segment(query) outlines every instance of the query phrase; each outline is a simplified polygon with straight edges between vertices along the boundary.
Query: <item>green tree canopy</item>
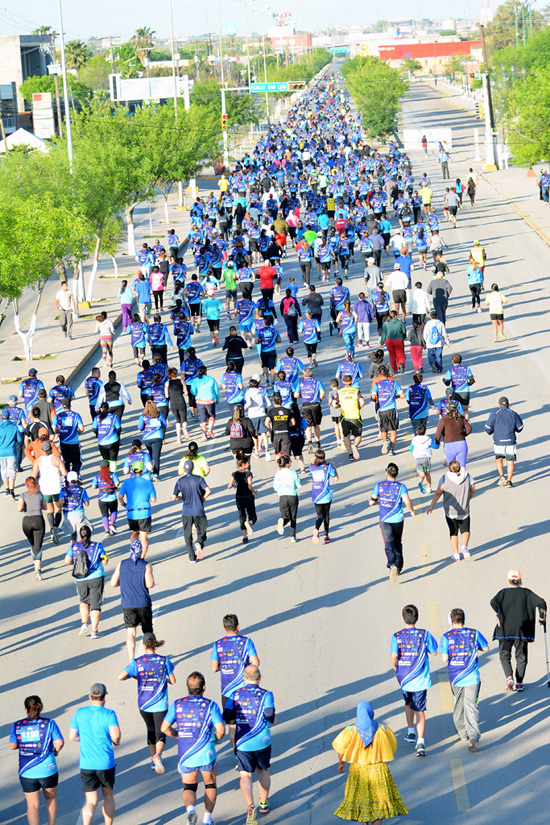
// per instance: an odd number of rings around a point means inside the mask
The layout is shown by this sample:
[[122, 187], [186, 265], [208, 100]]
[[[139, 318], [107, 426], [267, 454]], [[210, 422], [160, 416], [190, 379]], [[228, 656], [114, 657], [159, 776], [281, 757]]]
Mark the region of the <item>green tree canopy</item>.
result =
[[[24, 99], [31, 105], [34, 93], [48, 93], [55, 94], [55, 81], [53, 75], [29, 76], [19, 88]], [[68, 87], [75, 101], [88, 101], [92, 94], [92, 89], [86, 84], [81, 82], [71, 74], [68, 74], [67, 79], [68, 83]], [[61, 95], [63, 92], [63, 79], [60, 75], [58, 79]]]
[[529, 73], [525, 79], [515, 84], [510, 96], [508, 124], [509, 132], [509, 143], [516, 162], [530, 165], [541, 161], [550, 162], [550, 65], [535, 69]]
[[[488, 47], [491, 53], [497, 50], [516, 44], [516, 12], [519, 37], [522, 43], [522, 8], [525, 14], [526, 36], [529, 37], [529, 22], [528, 11], [520, 0], [505, 0], [497, 9], [491, 21], [487, 26], [486, 34]], [[533, 8], [531, 12], [533, 30], [538, 30], [545, 25], [544, 14]]]
[[68, 69], [75, 69], [77, 78], [80, 78], [80, 72], [82, 68], [92, 56], [92, 52], [88, 48], [85, 43], [79, 40], [71, 40], [66, 43], [65, 48], [66, 61]]
[[408, 86], [402, 78], [402, 71], [392, 68], [387, 64], [374, 57], [359, 57], [345, 61], [342, 67], [342, 72], [348, 88], [363, 117], [365, 131], [372, 137], [380, 138], [391, 133], [395, 127], [395, 119], [400, 107], [401, 98]]

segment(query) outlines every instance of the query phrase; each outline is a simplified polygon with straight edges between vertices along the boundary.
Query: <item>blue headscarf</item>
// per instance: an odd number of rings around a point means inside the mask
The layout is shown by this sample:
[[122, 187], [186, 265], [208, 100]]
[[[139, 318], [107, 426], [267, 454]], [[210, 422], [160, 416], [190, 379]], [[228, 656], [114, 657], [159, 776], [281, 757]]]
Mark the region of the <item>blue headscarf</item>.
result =
[[360, 701], [357, 707], [356, 724], [357, 730], [365, 746], [370, 745], [379, 726], [374, 717], [374, 710], [372, 704], [367, 701]]
[[138, 539], [131, 542], [130, 547], [130, 557], [133, 561], [135, 565], [137, 562], [141, 557], [142, 550], [142, 546], [141, 541]]

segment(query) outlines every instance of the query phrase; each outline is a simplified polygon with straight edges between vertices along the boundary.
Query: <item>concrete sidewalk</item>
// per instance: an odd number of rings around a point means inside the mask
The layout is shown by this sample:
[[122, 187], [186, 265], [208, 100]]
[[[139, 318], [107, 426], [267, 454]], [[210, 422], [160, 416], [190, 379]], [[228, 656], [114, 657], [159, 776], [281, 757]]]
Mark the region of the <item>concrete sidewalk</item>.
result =
[[[438, 82], [437, 86], [426, 84], [454, 109], [462, 110], [463, 114], [455, 113], [457, 117], [463, 119], [465, 125], [471, 125], [470, 140], [462, 141], [455, 151], [471, 164], [475, 171], [497, 191], [499, 195], [509, 202], [518, 213], [545, 242], [550, 246], [550, 206], [542, 201], [539, 196], [539, 189], [536, 183], [536, 177], [529, 175], [527, 168], [513, 166], [492, 172], [483, 172], [483, 162], [475, 161], [474, 129], [479, 128], [480, 152], [483, 157], [484, 125], [475, 115], [475, 100], [463, 95], [462, 90], [451, 84]], [[536, 176], [546, 164], [536, 164], [533, 168]]]
[[[1, 380], [0, 389], [0, 403], [6, 403], [10, 394], [17, 394], [20, 380], [26, 376], [31, 365], [38, 370], [38, 376], [49, 390], [55, 383], [55, 377], [62, 373], [67, 381], [80, 370], [88, 359], [99, 347], [99, 339], [95, 333], [96, 315], [105, 310], [116, 328], [121, 319], [118, 293], [122, 279], [134, 280], [139, 265], [133, 258], [121, 252], [116, 257], [118, 276], [114, 277], [114, 265], [110, 258], [101, 258], [94, 286], [94, 297], [90, 310], [85, 310], [81, 318], [74, 320], [72, 340], [65, 338], [59, 325], [58, 314], [55, 308], [55, 295], [59, 288], [59, 280], [53, 276], [46, 285], [38, 314], [33, 346], [34, 358], [32, 362], [25, 361], [22, 341], [13, 328], [13, 316], [10, 309], [2, 331], [8, 330], [8, 334], [0, 345]], [[165, 222], [164, 203], [161, 197], [151, 209], [152, 233], [148, 203], [141, 204], [134, 213], [136, 250], [146, 240], [152, 244], [157, 236], [162, 243], [165, 239], [168, 227], [174, 227], [182, 242], [190, 230], [189, 212], [178, 209], [177, 194], [170, 196], [168, 208], [170, 221], [169, 226]], [[217, 188], [217, 179], [198, 181], [202, 195]], [[27, 311], [22, 314], [22, 326], [24, 332], [27, 328], [31, 310], [27, 306]], [[115, 337], [114, 348], [114, 369], [117, 365], [117, 343]], [[84, 270], [85, 282], [89, 276], [90, 268], [89, 263]]]

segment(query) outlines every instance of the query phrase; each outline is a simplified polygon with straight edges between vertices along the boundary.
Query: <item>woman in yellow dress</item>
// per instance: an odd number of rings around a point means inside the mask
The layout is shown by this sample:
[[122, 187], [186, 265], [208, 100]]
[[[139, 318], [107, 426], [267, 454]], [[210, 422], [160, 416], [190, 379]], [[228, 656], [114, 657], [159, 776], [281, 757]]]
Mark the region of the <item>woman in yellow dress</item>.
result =
[[386, 763], [393, 760], [397, 745], [395, 735], [389, 727], [379, 724], [374, 718], [374, 709], [369, 701], [361, 701], [357, 708], [356, 724], [345, 728], [333, 741], [332, 746], [339, 758], [338, 771], [344, 772], [346, 762], [351, 763], [346, 784], [344, 800], [335, 812], [336, 816], [345, 820], [378, 825], [381, 820], [409, 813], [400, 796], [399, 791]]

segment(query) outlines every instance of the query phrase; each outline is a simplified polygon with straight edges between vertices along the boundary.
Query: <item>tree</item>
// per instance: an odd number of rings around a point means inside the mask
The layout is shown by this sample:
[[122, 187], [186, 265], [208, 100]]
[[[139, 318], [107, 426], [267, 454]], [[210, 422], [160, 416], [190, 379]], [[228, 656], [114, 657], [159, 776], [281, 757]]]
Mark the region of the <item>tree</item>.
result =
[[92, 53], [82, 41], [78, 40], [67, 41], [65, 48], [66, 61], [68, 69], [75, 68], [78, 80], [80, 77], [80, 71], [87, 61], [92, 57]]
[[[237, 92], [226, 92], [226, 110], [228, 117], [228, 124], [230, 128], [245, 124], [258, 123], [258, 111], [256, 107], [256, 96]], [[213, 112], [217, 115], [219, 124], [221, 113], [221, 98], [220, 87], [217, 81], [213, 79], [199, 83], [195, 82], [192, 94], [192, 101], [206, 110]]]
[[142, 66], [146, 66], [146, 61], [150, 52], [153, 48], [154, 44], [154, 36], [155, 32], [148, 27], [143, 27], [137, 29], [131, 40], [136, 54]]
[[80, 78], [81, 82], [90, 88], [95, 91], [100, 90], [109, 90], [109, 76], [111, 68], [108, 56], [104, 53], [93, 56], [83, 67], [80, 73]]
[[50, 36], [53, 32], [53, 27], [44, 25], [38, 27], [34, 29], [31, 33], [39, 36]]
[[408, 72], [414, 73], [414, 72], [422, 70], [422, 64], [418, 60], [410, 58], [406, 58], [401, 61], [401, 67], [403, 71]]
[[379, 138], [392, 133], [395, 127], [395, 120], [400, 107], [401, 98], [407, 89], [407, 85], [402, 78], [401, 70], [392, 69], [389, 65], [374, 57], [359, 57], [345, 61], [342, 67], [342, 73], [351, 94], [363, 117], [365, 130], [370, 136]]
[[530, 165], [541, 161], [550, 162], [550, 66], [533, 69], [525, 79], [516, 84], [510, 95], [508, 124], [509, 132], [509, 143], [516, 162]]
[[[21, 85], [19, 89], [23, 97], [28, 103], [32, 104], [34, 93], [43, 93], [48, 92], [55, 95], [55, 81], [53, 75], [29, 76]], [[75, 101], [83, 102], [90, 99], [93, 90], [87, 85], [76, 79], [71, 73], [67, 75], [68, 87], [72, 96]], [[61, 75], [58, 77], [61, 95], [63, 95], [63, 79]]]
[[[511, 45], [516, 45], [516, 33], [518, 32], [520, 40], [523, 41], [522, 11], [525, 16], [526, 28], [526, 37], [529, 37], [529, 25], [528, 12], [521, 0], [505, 0], [497, 9], [491, 21], [487, 26], [487, 46], [491, 53]], [[544, 24], [544, 17], [539, 11], [533, 8], [531, 12], [533, 30], [539, 30]]]

